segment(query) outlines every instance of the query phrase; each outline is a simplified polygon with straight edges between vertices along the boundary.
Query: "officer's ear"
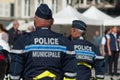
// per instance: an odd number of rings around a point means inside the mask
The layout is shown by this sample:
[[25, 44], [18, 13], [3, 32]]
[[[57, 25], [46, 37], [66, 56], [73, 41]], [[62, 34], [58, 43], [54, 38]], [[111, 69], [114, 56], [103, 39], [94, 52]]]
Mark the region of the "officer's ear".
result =
[[73, 37], [76, 37], [78, 33], [77, 32], [75, 28], [72, 28], [71, 31]]
[[71, 32], [71, 36], [72, 35], [74, 31], [72, 27], [70, 31]]
[[74, 34], [76, 37], [79, 36], [79, 33], [75, 30]]

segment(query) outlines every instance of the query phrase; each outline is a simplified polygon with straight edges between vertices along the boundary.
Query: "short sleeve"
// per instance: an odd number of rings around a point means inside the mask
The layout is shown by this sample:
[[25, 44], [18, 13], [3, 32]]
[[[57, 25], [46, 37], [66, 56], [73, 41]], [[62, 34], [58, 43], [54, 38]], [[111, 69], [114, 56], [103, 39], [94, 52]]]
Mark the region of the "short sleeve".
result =
[[110, 35], [106, 35], [106, 38], [109, 39], [110, 39]]
[[101, 43], [103, 45], [105, 45], [106, 41], [105, 37], [103, 37]]

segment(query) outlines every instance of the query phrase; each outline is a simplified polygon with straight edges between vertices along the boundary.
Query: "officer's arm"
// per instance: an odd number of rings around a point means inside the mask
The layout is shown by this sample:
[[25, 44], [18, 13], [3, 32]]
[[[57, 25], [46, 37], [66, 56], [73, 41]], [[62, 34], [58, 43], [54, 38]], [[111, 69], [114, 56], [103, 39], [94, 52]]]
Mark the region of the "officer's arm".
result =
[[64, 69], [63, 67], [64, 73], [64, 80], [76, 80], [76, 60], [74, 56], [76, 55], [70, 54], [75, 52], [71, 51], [68, 51], [66, 55], [65, 56], [64, 61], [65, 59], [64, 64]]
[[98, 48], [94, 48], [95, 50], [96, 55], [95, 58], [95, 65], [94, 63], [95, 72], [97, 80], [103, 80], [104, 79], [105, 69], [104, 57], [100, 54], [100, 52]]
[[75, 53], [73, 47], [73, 46], [69, 41], [69, 45], [67, 45], [67, 48], [65, 56], [64, 54], [63, 64], [64, 78], [63, 80], [76, 80], [76, 72], [77, 68], [76, 70], [77, 66], [76, 68], [76, 62]]
[[23, 67], [24, 63], [24, 53], [23, 55], [24, 51], [24, 47], [25, 37], [23, 36], [19, 38], [14, 45], [12, 50], [11, 51], [11, 55], [10, 53], [11, 57], [10, 71], [10, 76], [11, 80], [19, 80], [22, 74], [22, 73], [24, 66]]
[[21, 56], [23, 55], [16, 53], [11, 53], [12, 60], [11, 58], [12, 61], [10, 65], [10, 79], [13, 80], [19, 80], [21, 76], [23, 68], [23, 60]]
[[108, 54], [110, 57], [112, 55], [110, 45], [110, 37], [109, 39], [108, 37], [107, 42]]
[[96, 79], [99, 80], [104, 80], [104, 73], [105, 69], [104, 64], [104, 60], [96, 60], [95, 63], [95, 67]]

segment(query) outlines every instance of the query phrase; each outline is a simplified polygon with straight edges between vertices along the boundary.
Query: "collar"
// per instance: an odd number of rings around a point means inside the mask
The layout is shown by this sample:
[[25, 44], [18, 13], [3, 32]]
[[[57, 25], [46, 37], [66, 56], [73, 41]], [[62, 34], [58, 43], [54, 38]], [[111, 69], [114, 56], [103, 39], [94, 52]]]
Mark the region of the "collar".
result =
[[112, 32], [113, 35], [116, 35], [117, 33]]
[[78, 38], [81, 40], [85, 40], [84, 39], [82, 36]]
[[45, 27], [38, 27], [35, 29], [49, 29], [51, 28]]
[[48, 29], [48, 27], [43, 27], [40, 29]]

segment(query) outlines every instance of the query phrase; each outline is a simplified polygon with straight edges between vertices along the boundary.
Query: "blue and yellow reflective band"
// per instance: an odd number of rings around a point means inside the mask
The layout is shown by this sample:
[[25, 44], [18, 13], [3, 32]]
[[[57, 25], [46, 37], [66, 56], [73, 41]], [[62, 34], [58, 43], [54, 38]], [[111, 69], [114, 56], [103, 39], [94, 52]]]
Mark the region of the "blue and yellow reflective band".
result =
[[76, 78], [67, 78], [65, 76], [63, 80], [76, 80]]
[[45, 71], [39, 75], [33, 78], [33, 80], [36, 80], [41, 79], [45, 77], [56, 78], [56, 75], [55, 75], [49, 71], [47, 70]]
[[83, 65], [91, 69], [92, 69], [92, 66], [85, 62], [78, 62], [77, 65]]

